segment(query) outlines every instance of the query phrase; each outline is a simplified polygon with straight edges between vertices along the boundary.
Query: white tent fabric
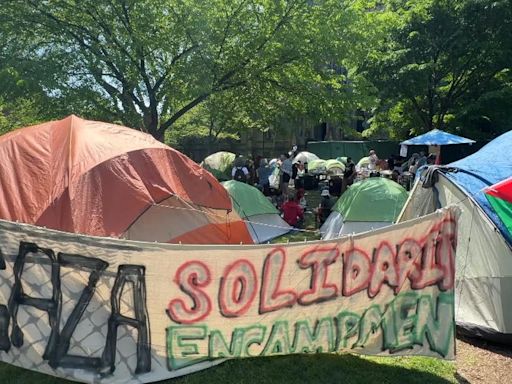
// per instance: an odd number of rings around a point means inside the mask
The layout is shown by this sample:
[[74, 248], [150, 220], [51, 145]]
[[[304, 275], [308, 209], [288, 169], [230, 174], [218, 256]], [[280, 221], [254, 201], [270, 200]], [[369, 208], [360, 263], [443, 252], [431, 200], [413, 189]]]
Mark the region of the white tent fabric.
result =
[[393, 224], [390, 222], [374, 222], [352, 221], [344, 221], [343, 215], [339, 212], [333, 211], [327, 219], [320, 229], [323, 240], [330, 240], [348, 234], [352, 234], [365, 232], [382, 228]]
[[258, 244], [265, 243], [277, 237], [284, 235], [294, 229], [288, 225], [278, 214], [263, 214], [261, 215], [256, 215], [252, 216], [246, 221], [246, 225], [253, 239], [254, 243]]
[[319, 160], [319, 157], [313, 153], [305, 151], [301, 151], [303, 152], [298, 153], [293, 160], [293, 163], [296, 163], [300, 161], [302, 163], [308, 163], [314, 160]]
[[436, 208], [456, 204], [462, 209], [458, 225], [456, 264], [456, 291], [455, 314], [457, 324], [467, 333], [504, 342], [512, 342], [512, 260], [512, 250], [495, 226], [480, 207], [463, 191], [454, 183], [442, 174], [439, 174], [439, 179], [434, 188], [423, 188], [420, 181], [416, 183], [397, 222], [409, 220], [433, 212]]
[[341, 232], [343, 225], [343, 217], [341, 213], [333, 210], [327, 219], [321, 227], [320, 232], [322, 236], [322, 239], [332, 239], [338, 237]]
[[193, 206], [175, 196], [172, 196], [156, 205], [156, 204], [147, 209], [127, 230], [122, 237], [128, 239], [142, 241], [153, 241], [166, 242], [170, 239], [178, 237], [189, 231], [189, 228], [196, 228], [207, 225], [214, 219], [216, 221], [222, 220], [221, 212]]

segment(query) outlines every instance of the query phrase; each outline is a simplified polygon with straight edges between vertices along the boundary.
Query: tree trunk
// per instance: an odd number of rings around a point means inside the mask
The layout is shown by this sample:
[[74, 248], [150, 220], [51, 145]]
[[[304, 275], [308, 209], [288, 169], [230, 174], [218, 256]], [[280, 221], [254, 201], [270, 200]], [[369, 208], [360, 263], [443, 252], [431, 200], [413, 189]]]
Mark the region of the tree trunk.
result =
[[164, 141], [165, 136], [164, 132], [159, 131], [158, 116], [155, 118], [151, 113], [147, 112], [145, 112], [143, 116], [143, 121], [144, 127], [147, 133], [151, 134], [154, 138], [162, 142]]
[[212, 149], [213, 143], [214, 134], [213, 136], [214, 127], [214, 122], [213, 118], [210, 117], [209, 125], [209, 129], [207, 147], [208, 153], [213, 153]]

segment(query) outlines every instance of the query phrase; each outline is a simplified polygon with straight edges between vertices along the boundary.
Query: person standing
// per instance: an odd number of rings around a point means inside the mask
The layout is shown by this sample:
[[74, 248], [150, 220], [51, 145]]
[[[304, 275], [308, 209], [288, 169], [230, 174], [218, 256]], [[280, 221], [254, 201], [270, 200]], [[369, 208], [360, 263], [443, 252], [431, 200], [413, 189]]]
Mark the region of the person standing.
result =
[[419, 157], [416, 163], [417, 165], [417, 169], [421, 168], [423, 166], [427, 165], [427, 159], [426, 155], [424, 151], [420, 151]]
[[375, 151], [373, 149], [369, 151], [369, 163], [368, 168], [370, 171], [374, 171], [377, 170], [377, 164], [379, 159]]
[[281, 168], [280, 168], [282, 173], [281, 178], [281, 192], [284, 198], [288, 196], [288, 187], [293, 171], [293, 166], [289, 154], [282, 154], [281, 157]]
[[298, 170], [298, 163], [293, 163], [292, 166], [292, 180], [295, 180], [297, 176]]
[[245, 183], [249, 182], [248, 181], [249, 175], [249, 171], [245, 164], [245, 162], [242, 156], [239, 156], [239, 157], [235, 159], [235, 164], [233, 168], [232, 169], [232, 174], [231, 172], [232, 178], [233, 180]]
[[353, 161], [351, 157], [347, 157], [347, 161], [343, 175], [341, 194], [343, 194], [350, 185], [352, 185], [357, 174], [356, 169], [355, 163]]
[[295, 183], [295, 189], [300, 190], [300, 189], [304, 189], [304, 184], [305, 168], [302, 162], [298, 161], [296, 164], [296, 168]]
[[266, 196], [270, 196], [270, 185], [269, 178], [272, 173], [273, 169], [273, 168], [268, 165], [268, 163], [267, 159], [261, 159], [260, 162], [258, 170], [257, 168], [257, 172], [258, 184], [260, 189], [263, 193]]
[[290, 157], [293, 158], [297, 155], [298, 147], [298, 146], [294, 144], [292, 147], [292, 149], [289, 154], [290, 154]]
[[393, 153], [392, 156], [391, 154], [387, 160], [388, 169], [392, 171], [394, 170], [395, 164], [395, 156]]
[[347, 186], [352, 185], [356, 176], [356, 166], [351, 157], [347, 157], [347, 162], [344, 173], [344, 179], [346, 179], [347, 185]]

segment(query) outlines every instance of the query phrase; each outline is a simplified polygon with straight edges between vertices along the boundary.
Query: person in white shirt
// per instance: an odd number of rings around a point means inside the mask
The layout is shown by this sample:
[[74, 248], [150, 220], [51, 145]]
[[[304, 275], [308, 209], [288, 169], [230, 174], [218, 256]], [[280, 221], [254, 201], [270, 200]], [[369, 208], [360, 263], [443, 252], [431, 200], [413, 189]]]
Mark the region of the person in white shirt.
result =
[[379, 159], [375, 151], [375, 150], [371, 149], [369, 153], [369, 162], [368, 169], [371, 171], [373, 171], [377, 169], [377, 163]]
[[289, 154], [284, 154], [282, 155], [281, 156], [281, 164], [280, 169], [282, 174], [281, 177], [281, 192], [283, 196], [288, 196], [288, 185], [292, 175], [293, 171], [293, 165], [291, 160]]

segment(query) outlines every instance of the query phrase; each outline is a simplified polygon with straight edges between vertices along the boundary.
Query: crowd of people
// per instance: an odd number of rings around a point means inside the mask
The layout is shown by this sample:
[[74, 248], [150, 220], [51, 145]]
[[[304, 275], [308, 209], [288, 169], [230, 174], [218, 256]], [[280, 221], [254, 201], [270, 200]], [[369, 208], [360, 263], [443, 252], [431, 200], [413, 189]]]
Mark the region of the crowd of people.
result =
[[[238, 156], [235, 160], [231, 175], [232, 179], [237, 181], [251, 184], [259, 188], [266, 197], [281, 211], [283, 219], [291, 226], [299, 228], [304, 225], [304, 212], [308, 206], [305, 190], [305, 180], [308, 174], [308, 162], [294, 161], [295, 151], [288, 153], [284, 153], [277, 159], [270, 161], [266, 158], [258, 157], [254, 160]], [[345, 169], [342, 176], [331, 178], [329, 186], [321, 190], [321, 199], [319, 205], [313, 208], [317, 225], [321, 226], [329, 216], [335, 203], [335, 198], [339, 196], [357, 180], [364, 173], [368, 177], [379, 177], [384, 175], [399, 183], [402, 177], [413, 178], [419, 168], [425, 165], [435, 163], [435, 155], [426, 156], [425, 152], [415, 153], [407, 160], [399, 156], [392, 155], [387, 159], [380, 159], [373, 148], [368, 154], [368, 163], [366, 169], [362, 172], [349, 156], [346, 160]], [[336, 191], [330, 194], [330, 190]]]
[[[259, 188], [262, 192], [280, 211], [284, 220], [293, 227], [300, 228], [304, 226], [304, 215], [308, 205], [305, 190], [305, 179], [308, 174], [308, 163], [299, 161], [291, 162], [295, 154], [291, 152], [282, 154], [273, 164], [265, 158], [258, 157], [253, 161], [239, 155], [235, 160], [231, 173], [232, 180], [251, 184]], [[320, 226], [330, 214], [335, 201], [330, 194], [328, 189], [324, 189], [321, 193], [321, 203], [311, 211], [315, 213], [316, 221]], [[347, 186], [353, 183], [356, 175], [355, 165], [349, 157], [347, 164], [347, 170], [343, 177], [343, 183]]]
[[412, 154], [410, 158], [406, 160], [398, 156], [392, 155], [384, 162], [384, 166], [380, 169], [392, 171], [390, 175], [391, 179], [402, 184], [409, 190], [410, 185], [405, 185], [400, 181], [404, 178], [409, 183], [413, 181], [417, 174], [418, 170], [424, 166], [434, 164], [436, 161], [436, 155], [430, 154], [427, 156], [425, 152], [421, 151], [421, 152]]

